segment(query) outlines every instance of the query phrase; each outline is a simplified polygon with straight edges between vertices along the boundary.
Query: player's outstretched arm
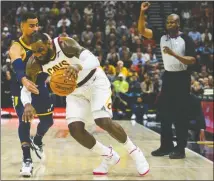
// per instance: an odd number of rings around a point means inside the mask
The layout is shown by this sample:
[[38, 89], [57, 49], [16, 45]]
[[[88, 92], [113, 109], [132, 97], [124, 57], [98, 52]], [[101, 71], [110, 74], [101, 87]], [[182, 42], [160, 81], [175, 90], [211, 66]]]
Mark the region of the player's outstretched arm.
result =
[[151, 38], [153, 37], [153, 33], [151, 29], [146, 28], [145, 24], [146, 24], [145, 18], [144, 14], [147, 9], [148, 9], [150, 5], [151, 4], [147, 2], [143, 2], [141, 5], [140, 15], [138, 21], [138, 30], [141, 35], [147, 38]]
[[19, 82], [23, 84], [30, 92], [37, 94], [39, 94], [39, 90], [38, 90], [36, 85], [31, 81], [26, 78], [25, 71], [25, 66], [22, 59], [23, 54], [23, 50], [21, 46], [19, 44], [15, 43], [13, 43], [9, 50], [9, 55], [11, 59], [11, 62], [16, 73], [16, 76]]
[[[35, 112], [35, 110], [31, 104], [32, 99], [31, 94], [31, 93], [24, 85], [21, 91], [21, 101], [24, 107], [24, 111], [22, 116], [22, 120], [25, 122], [31, 121], [33, 119]], [[33, 82], [35, 82], [37, 78], [38, 73], [42, 71], [41, 67], [35, 60], [33, 56], [31, 57], [30, 57], [26, 65], [26, 76]]]
[[31, 94], [32, 93], [28, 91], [24, 85], [21, 91], [21, 101], [24, 107], [24, 111], [22, 116], [22, 120], [25, 122], [30, 122], [33, 118], [35, 114], [35, 110], [31, 104], [32, 99]]
[[[28, 122], [30, 122], [33, 118], [36, 112], [31, 103], [32, 100], [31, 93], [24, 85], [21, 91], [21, 101], [24, 107], [24, 111], [22, 117], [23, 121]], [[38, 74], [43, 71], [42, 70], [41, 66], [37, 63], [33, 56], [31, 56], [26, 65], [26, 76], [31, 80], [35, 83], [38, 77], [39, 79]]]

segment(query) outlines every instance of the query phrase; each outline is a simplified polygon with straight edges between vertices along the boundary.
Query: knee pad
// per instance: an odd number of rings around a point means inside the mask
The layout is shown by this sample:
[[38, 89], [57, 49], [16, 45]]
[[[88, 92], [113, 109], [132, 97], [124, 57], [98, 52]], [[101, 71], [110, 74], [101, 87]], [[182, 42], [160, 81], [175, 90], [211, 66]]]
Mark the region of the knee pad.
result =
[[28, 122], [26, 123], [22, 121], [20, 121], [19, 124], [18, 132], [20, 141], [21, 143], [24, 142], [30, 143], [30, 123]]
[[40, 122], [38, 125], [37, 130], [37, 134], [41, 136], [44, 136], [49, 129], [53, 124], [53, 120], [52, 113], [51, 115], [41, 116], [39, 116]]
[[53, 118], [52, 114], [44, 116], [39, 116], [40, 122], [41, 125], [42, 123], [42, 126], [50, 128], [53, 124]]

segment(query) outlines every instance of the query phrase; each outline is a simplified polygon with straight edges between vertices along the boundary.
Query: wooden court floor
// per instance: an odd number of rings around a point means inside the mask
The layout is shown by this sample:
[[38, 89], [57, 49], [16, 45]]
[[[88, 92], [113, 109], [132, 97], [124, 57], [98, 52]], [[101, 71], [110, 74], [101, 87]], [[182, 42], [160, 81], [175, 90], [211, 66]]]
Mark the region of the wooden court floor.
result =
[[[159, 135], [156, 133], [138, 124], [132, 124], [128, 121], [118, 121], [118, 123], [122, 125], [130, 137], [143, 151], [150, 165], [150, 171], [145, 177], [140, 177], [137, 172], [134, 163], [121, 144], [119, 144], [106, 133], [98, 128], [93, 124], [87, 126], [89, 131], [100, 141], [106, 145], [112, 145], [116, 151], [120, 154], [121, 158], [120, 162], [110, 170], [108, 176], [93, 176], [92, 170], [101, 163], [101, 157], [100, 157], [84, 148], [68, 135], [66, 121], [63, 119], [56, 119], [53, 127], [52, 127], [44, 138], [46, 161], [42, 163], [38, 160], [33, 151], [32, 156], [34, 163], [33, 177], [29, 178], [23, 178], [19, 176], [19, 171], [21, 167], [22, 155], [17, 131], [18, 123], [17, 119], [13, 118], [14, 119], [1, 119], [1, 179], [4, 180], [80, 180], [213, 180], [213, 163], [205, 158], [187, 149], [186, 150], [187, 159], [172, 160], [167, 157], [152, 157], [150, 152], [159, 147]], [[38, 121], [37, 119], [32, 122], [31, 133], [34, 135]]]

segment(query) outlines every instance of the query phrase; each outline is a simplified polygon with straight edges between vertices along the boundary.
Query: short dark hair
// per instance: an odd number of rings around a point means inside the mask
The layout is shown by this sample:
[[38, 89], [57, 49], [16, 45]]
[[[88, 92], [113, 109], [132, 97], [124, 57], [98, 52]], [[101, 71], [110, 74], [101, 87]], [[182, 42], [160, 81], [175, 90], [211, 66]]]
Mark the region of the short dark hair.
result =
[[36, 14], [32, 12], [26, 12], [22, 14], [21, 18], [21, 22], [25, 22], [29, 19], [33, 19], [38, 18]]
[[48, 35], [43, 34], [45, 33], [38, 32], [34, 32], [31, 36], [30, 40], [30, 44], [34, 43], [41, 40], [43, 42], [47, 42], [49, 40], [47, 36]]

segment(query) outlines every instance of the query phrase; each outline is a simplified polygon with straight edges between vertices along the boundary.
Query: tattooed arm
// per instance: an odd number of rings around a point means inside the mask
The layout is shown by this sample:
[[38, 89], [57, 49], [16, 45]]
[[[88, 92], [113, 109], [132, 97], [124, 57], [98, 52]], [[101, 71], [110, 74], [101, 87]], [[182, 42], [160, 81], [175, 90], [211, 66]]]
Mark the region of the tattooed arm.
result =
[[93, 54], [88, 50], [83, 47], [77, 42], [74, 39], [66, 37], [64, 38], [60, 38], [60, 45], [62, 50], [66, 56], [71, 57], [69, 58], [75, 57], [79, 59], [79, 64], [68, 66], [68, 67], [65, 73], [66, 77], [70, 77], [73, 75], [77, 77], [78, 72], [82, 70], [92, 70], [100, 66], [100, 63], [96, 56]]

